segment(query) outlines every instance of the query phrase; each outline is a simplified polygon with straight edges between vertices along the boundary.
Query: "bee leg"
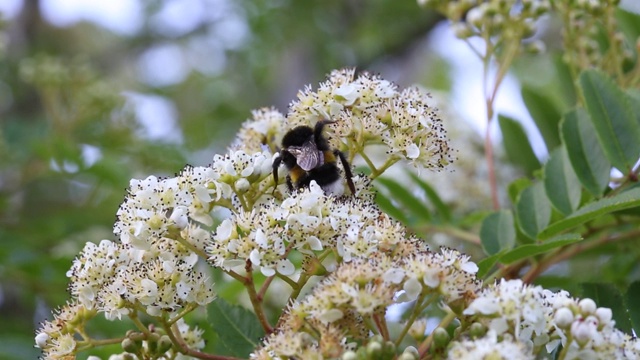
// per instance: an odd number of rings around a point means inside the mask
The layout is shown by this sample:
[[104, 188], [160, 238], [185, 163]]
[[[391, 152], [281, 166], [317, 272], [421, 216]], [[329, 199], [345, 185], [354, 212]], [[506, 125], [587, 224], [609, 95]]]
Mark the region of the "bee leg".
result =
[[293, 183], [292, 182], [290, 176], [287, 176], [286, 180], [287, 186], [289, 190], [290, 193], [293, 193], [294, 191]]
[[344, 154], [340, 151], [336, 149], [336, 150], [333, 151], [334, 155], [340, 158], [343, 167], [345, 172], [345, 176], [347, 181], [348, 186], [353, 196], [357, 193], [356, 192], [355, 186], [352, 179], [353, 176], [351, 171], [351, 167], [346, 158]]
[[273, 191], [274, 193], [276, 189], [278, 184], [278, 169], [282, 161], [282, 156], [279, 155], [279, 156], [274, 159], [272, 166], [272, 171], [274, 179], [274, 187]]

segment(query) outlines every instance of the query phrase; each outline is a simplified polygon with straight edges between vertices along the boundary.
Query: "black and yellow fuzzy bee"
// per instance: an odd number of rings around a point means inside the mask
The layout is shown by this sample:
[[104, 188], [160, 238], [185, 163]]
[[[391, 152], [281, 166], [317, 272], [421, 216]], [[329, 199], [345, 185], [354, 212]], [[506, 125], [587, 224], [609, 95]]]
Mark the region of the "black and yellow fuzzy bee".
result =
[[326, 194], [333, 194], [338, 195], [342, 194], [344, 188], [341, 177], [340, 171], [337, 165], [337, 159], [339, 158], [344, 169], [346, 181], [352, 194], [355, 194], [355, 187], [352, 180], [351, 168], [344, 154], [336, 149], [331, 149], [327, 140], [322, 133], [325, 125], [334, 122], [327, 120], [317, 121], [314, 128], [307, 126], [300, 126], [296, 127], [285, 134], [282, 141], [282, 149], [273, 162], [273, 175], [277, 187], [278, 179], [278, 168], [283, 162], [289, 171], [287, 177], [287, 185], [290, 191], [309, 187], [311, 181], [316, 181]]

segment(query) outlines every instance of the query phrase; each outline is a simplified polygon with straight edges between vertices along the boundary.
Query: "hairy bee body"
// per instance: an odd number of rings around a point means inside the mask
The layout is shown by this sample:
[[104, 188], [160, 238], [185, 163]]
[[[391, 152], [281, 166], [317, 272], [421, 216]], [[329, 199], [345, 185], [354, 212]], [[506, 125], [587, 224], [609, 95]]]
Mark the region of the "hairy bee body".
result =
[[278, 180], [278, 169], [281, 163], [285, 164], [289, 172], [287, 176], [287, 184], [290, 191], [309, 187], [311, 181], [315, 181], [327, 194], [342, 194], [344, 190], [340, 170], [337, 165], [337, 159], [341, 160], [345, 173], [345, 177], [352, 193], [355, 193], [350, 166], [345, 157], [338, 149], [330, 149], [327, 139], [322, 135], [324, 125], [332, 122], [325, 120], [317, 122], [314, 129], [308, 126], [299, 126], [289, 131], [283, 138], [282, 149], [273, 164], [273, 174], [276, 184]]

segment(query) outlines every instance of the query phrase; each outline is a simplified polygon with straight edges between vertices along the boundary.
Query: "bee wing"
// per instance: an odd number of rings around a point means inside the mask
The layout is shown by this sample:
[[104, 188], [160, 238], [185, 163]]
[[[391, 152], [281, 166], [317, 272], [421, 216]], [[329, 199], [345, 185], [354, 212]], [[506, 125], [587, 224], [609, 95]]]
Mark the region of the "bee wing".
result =
[[324, 156], [323, 152], [318, 150], [316, 145], [313, 139], [310, 139], [301, 146], [300, 147], [294, 146], [288, 148], [288, 151], [296, 157], [296, 161], [298, 165], [305, 171], [309, 171], [323, 164], [324, 162]]

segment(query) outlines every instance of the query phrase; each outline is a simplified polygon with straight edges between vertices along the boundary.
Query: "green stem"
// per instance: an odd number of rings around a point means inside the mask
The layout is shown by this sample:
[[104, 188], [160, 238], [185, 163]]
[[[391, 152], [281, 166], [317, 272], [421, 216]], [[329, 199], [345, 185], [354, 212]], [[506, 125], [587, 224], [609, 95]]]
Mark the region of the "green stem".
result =
[[168, 321], [169, 324], [172, 325], [179, 320], [194, 310], [198, 307], [198, 305], [193, 303], [190, 303], [180, 312], [169, 320]]
[[378, 171], [377, 169], [371, 160], [369, 158], [364, 151], [362, 151], [358, 154], [360, 154], [363, 159], [364, 159], [368, 166], [371, 170], [372, 176], [372, 178], [374, 178], [373, 176], [375, 173], [377, 177]]
[[275, 278], [275, 275], [274, 275], [267, 278], [261, 287], [257, 295], [260, 301], [265, 298], [264, 297], [265, 294], [274, 278]]
[[255, 286], [253, 279], [252, 273], [249, 268], [250, 264], [247, 268], [248, 268], [247, 275], [243, 284], [247, 290], [248, 295], [253, 307], [255, 313], [261, 325], [267, 334], [271, 333], [273, 330], [267, 319], [261, 302], [256, 291]]
[[181, 336], [176, 324], [171, 325], [166, 319], [162, 319], [162, 325], [165, 331], [174, 345], [178, 347], [178, 351], [183, 354], [201, 359], [210, 360], [239, 360], [241, 359], [229, 356], [225, 356], [215, 355], [204, 353], [194, 349], [190, 348]]
[[149, 336], [150, 332], [148, 328], [141, 322], [136, 311], [129, 313], [129, 317], [139, 330], [147, 336]]
[[427, 294], [425, 292], [418, 298], [410, 316], [407, 320], [402, 330], [395, 341], [395, 345], [398, 346], [402, 341], [417, 318], [427, 306], [429, 306], [434, 300], [438, 298], [438, 296], [432, 296], [429, 300], [425, 301], [422, 305], [419, 304], [423, 301]]
[[375, 322], [376, 326], [378, 329], [384, 340], [386, 341], [390, 340], [390, 337], [386, 321], [384, 314], [378, 314], [374, 313], [372, 316], [374, 322]]
[[279, 273], [275, 273], [277, 277], [285, 282], [294, 290], [299, 288], [298, 283], [293, 280], [287, 276], [283, 275]]
[[85, 344], [81, 344], [76, 351], [79, 352], [98, 347], [103, 346], [117, 344], [121, 343], [126, 337], [119, 337], [121, 338], [101, 339], [87, 339]]
[[254, 284], [250, 262], [247, 262], [246, 270], [248, 275], [243, 276], [231, 270], [223, 270], [233, 278], [238, 281], [246, 288], [255, 313], [263, 328], [269, 334], [273, 329], [269, 324], [267, 320], [261, 305], [261, 301], [255, 289]]
[[[420, 358], [423, 358], [429, 349], [431, 345], [435, 331], [433, 331], [420, 345], [418, 349], [419, 355], [420, 353]], [[438, 326], [439, 327], [445, 328], [457, 317], [453, 312], [449, 311], [445, 317], [444, 317]]]

